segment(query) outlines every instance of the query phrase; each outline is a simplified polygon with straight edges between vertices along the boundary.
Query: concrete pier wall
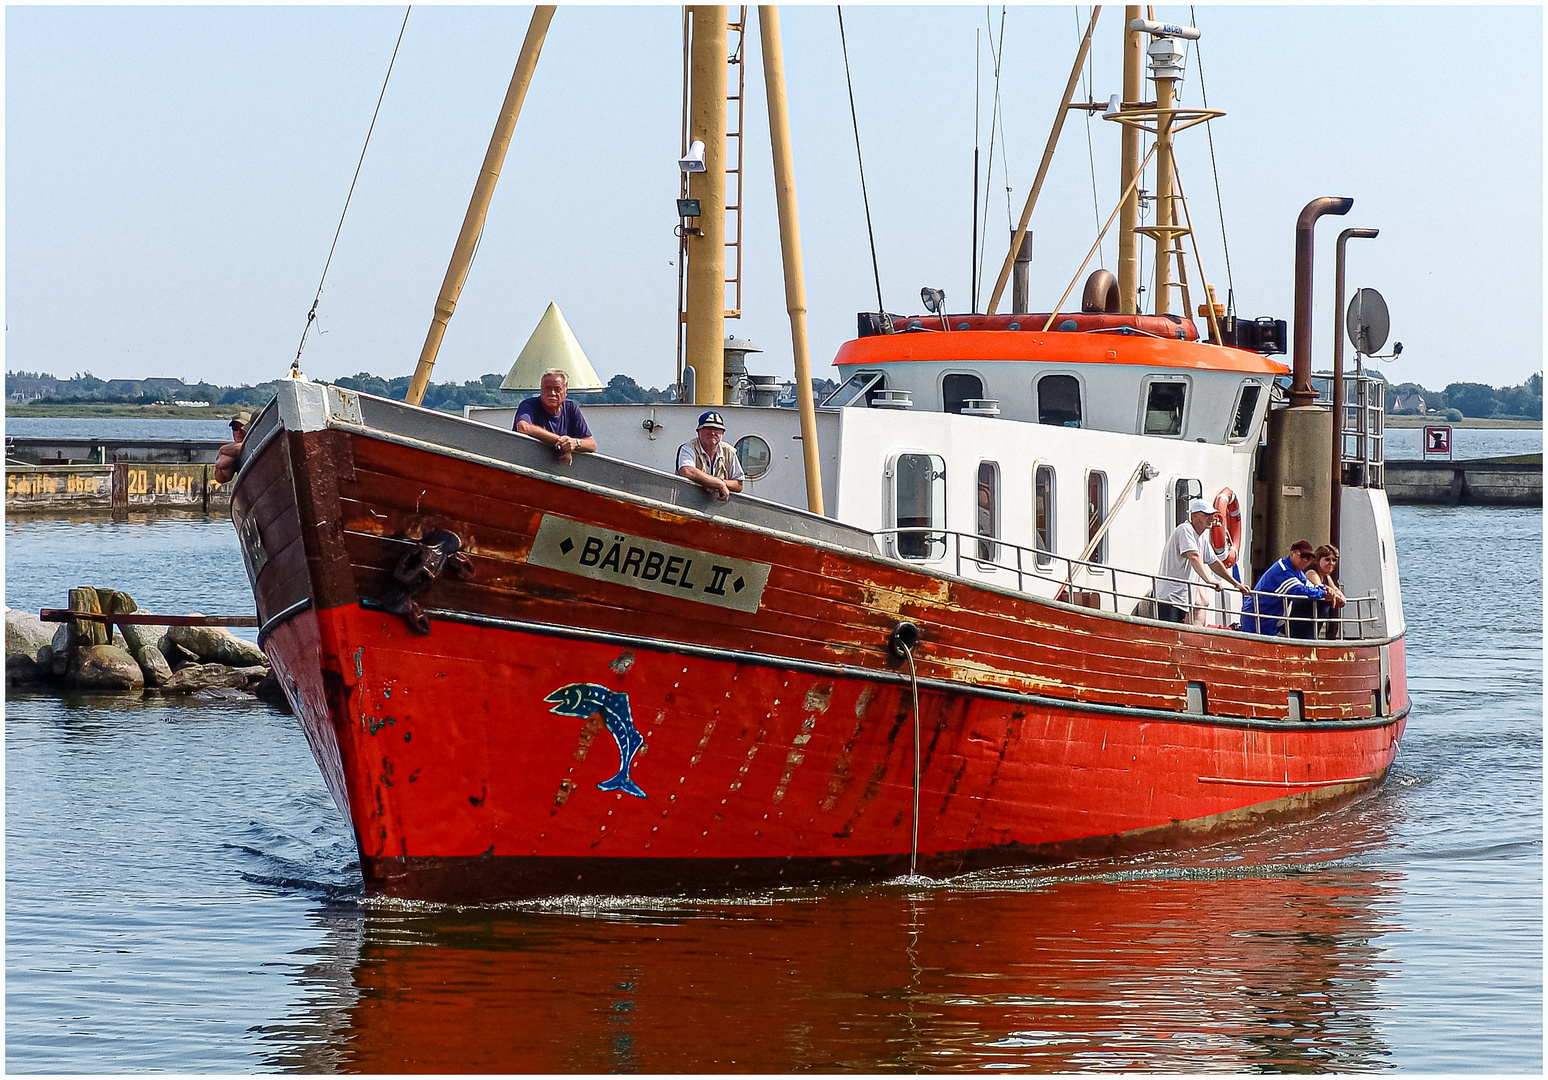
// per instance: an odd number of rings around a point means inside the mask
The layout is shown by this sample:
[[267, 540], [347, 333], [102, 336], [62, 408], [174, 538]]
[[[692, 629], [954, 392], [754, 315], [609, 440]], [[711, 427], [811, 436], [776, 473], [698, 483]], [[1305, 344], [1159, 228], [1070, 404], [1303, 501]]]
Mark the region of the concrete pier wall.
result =
[[[6, 513], [52, 513], [95, 510], [112, 511], [115, 465], [84, 464], [44, 466], [6, 465]], [[224, 511], [230, 504], [230, 484], [215, 484], [212, 464], [119, 463], [122, 506], [129, 510], [168, 508]]]
[[1525, 458], [1505, 458], [1440, 461], [1388, 461], [1385, 466], [1385, 487], [1391, 504], [1541, 506], [1543, 501], [1541, 455], [1532, 455]]

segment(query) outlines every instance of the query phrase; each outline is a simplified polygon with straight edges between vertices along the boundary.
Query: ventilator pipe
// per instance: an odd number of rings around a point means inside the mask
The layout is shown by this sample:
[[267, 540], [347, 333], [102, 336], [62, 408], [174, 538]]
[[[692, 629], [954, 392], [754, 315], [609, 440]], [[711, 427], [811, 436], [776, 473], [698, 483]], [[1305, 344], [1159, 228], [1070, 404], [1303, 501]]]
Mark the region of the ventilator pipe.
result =
[[1310, 381], [1312, 340], [1314, 227], [1318, 218], [1327, 215], [1345, 215], [1352, 207], [1354, 199], [1342, 197], [1322, 197], [1310, 201], [1302, 210], [1297, 220], [1295, 249], [1294, 315], [1292, 381], [1288, 395], [1290, 408], [1312, 405], [1318, 396]]

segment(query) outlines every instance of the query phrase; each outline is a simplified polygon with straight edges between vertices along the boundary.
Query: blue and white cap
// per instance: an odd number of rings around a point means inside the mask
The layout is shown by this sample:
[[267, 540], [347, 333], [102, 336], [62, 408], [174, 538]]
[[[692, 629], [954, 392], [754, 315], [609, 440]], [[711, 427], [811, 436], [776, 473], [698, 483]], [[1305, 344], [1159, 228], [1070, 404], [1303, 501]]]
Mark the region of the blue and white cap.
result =
[[726, 426], [720, 413], [712, 409], [701, 414], [698, 421], [697, 428], [702, 429], [707, 427], [724, 431]]

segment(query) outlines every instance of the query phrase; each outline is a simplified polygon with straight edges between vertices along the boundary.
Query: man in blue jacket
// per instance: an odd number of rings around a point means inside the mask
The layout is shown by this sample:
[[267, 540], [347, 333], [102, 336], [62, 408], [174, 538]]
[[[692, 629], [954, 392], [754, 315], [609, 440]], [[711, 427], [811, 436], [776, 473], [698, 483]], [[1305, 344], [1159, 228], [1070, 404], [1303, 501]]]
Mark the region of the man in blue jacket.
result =
[[1304, 572], [1314, 563], [1314, 547], [1308, 540], [1298, 540], [1292, 544], [1289, 555], [1273, 563], [1256, 582], [1253, 595], [1244, 597], [1241, 626], [1241, 631], [1272, 636], [1279, 634], [1289, 598], [1323, 599], [1327, 594], [1327, 587], [1308, 584]]

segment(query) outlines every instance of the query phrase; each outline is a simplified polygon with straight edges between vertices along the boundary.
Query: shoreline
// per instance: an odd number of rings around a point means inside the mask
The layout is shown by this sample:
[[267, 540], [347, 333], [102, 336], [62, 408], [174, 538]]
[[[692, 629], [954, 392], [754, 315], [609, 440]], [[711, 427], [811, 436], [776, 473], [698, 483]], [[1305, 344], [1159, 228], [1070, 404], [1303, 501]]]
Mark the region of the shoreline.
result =
[[1389, 414], [1384, 417], [1385, 428], [1415, 429], [1430, 426], [1449, 426], [1455, 428], [1478, 429], [1542, 429], [1543, 423], [1539, 420], [1527, 420], [1484, 418], [1467, 418], [1457, 421], [1451, 421], [1439, 416], [1428, 416]]

